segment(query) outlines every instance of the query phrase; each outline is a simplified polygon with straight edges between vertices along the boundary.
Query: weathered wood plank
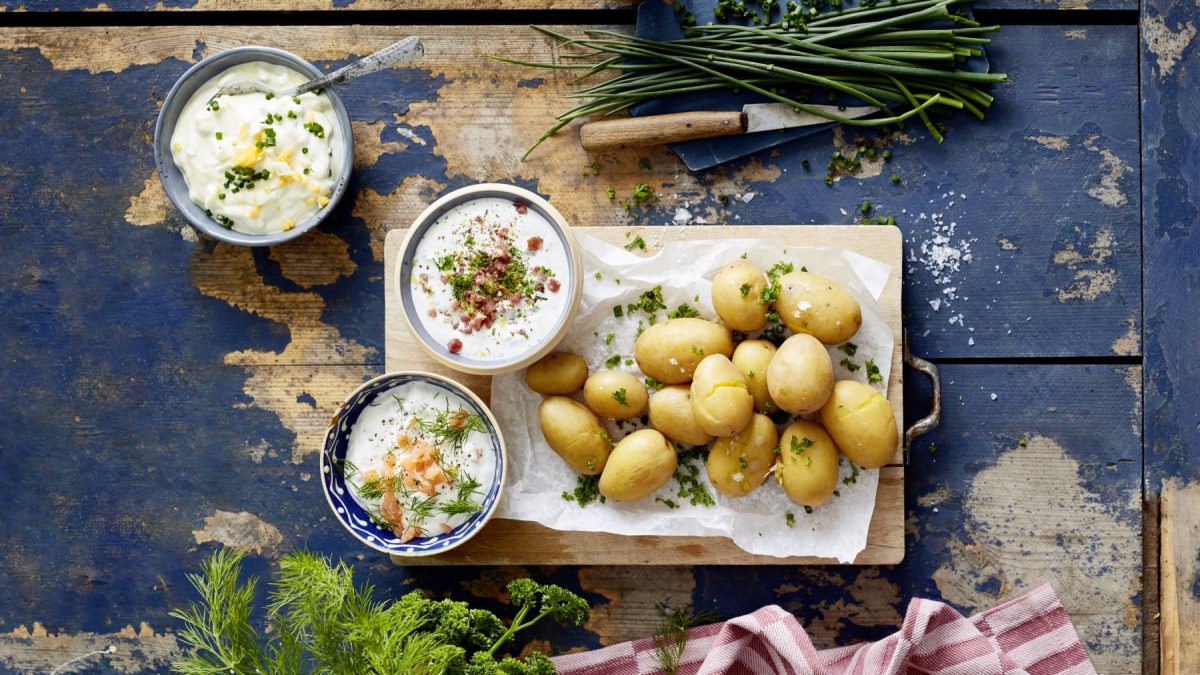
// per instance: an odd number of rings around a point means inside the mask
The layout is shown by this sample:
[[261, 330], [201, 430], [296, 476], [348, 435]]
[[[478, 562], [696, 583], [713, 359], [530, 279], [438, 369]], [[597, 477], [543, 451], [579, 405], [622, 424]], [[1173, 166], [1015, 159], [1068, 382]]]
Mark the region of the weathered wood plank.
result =
[[[269, 0], [186, 0], [168, 3], [161, 0], [3, 0], [0, 4], [0, 11], [90, 11], [94, 12], [117, 11], [306, 11], [334, 10], [371, 11], [403, 9], [435, 11], [452, 10], [590, 10], [633, 9], [639, 0], [407, 0], [400, 6], [393, 0], [289, 0], [285, 3]], [[1137, 3], [1130, 0], [982, 0], [976, 3], [977, 8], [1041, 10], [1137, 9]], [[97, 16], [94, 23], [104, 24], [103, 16]]]
[[1161, 619], [1159, 624], [1160, 666], [1162, 675], [1177, 675], [1200, 672], [1200, 631], [1195, 630], [1200, 624], [1200, 600], [1195, 593], [1200, 577], [1200, 482], [1185, 486], [1176, 480], [1165, 480], [1162, 484], [1160, 504], [1160, 607]]
[[[1167, 483], [1190, 492], [1200, 479], [1196, 453], [1200, 443], [1200, 415], [1194, 402], [1200, 394], [1200, 368], [1182, 346], [1192, 344], [1200, 323], [1200, 304], [1194, 290], [1200, 286], [1200, 277], [1195, 262], [1200, 251], [1200, 236], [1196, 231], [1200, 192], [1195, 160], [1200, 152], [1200, 93], [1194, 85], [1200, 73], [1200, 52], [1195, 48], [1200, 12], [1194, 4], [1169, 0], [1151, 0], [1141, 4], [1142, 168], [1142, 210], [1144, 251], [1145, 431], [1145, 489], [1150, 503], [1156, 503], [1155, 493], [1162, 487], [1162, 530], [1167, 530]], [[1200, 597], [1200, 587], [1179, 576], [1195, 562], [1196, 552], [1187, 553], [1170, 544], [1168, 537], [1188, 538], [1188, 532], [1164, 531], [1159, 544], [1161, 560], [1159, 598], [1162, 605], [1148, 604], [1144, 613], [1146, 624], [1155, 624], [1159, 615], [1163, 617], [1155, 656], [1163, 657], [1161, 665], [1147, 653], [1147, 660], [1165, 672], [1187, 661], [1167, 664], [1165, 656], [1178, 653], [1178, 641], [1194, 635], [1196, 617], [1178, 614], [1175, 608], [1194, 607]], [[1166, 564], [1170, 555], [1179, 568]], [[1148, 652], [1156, 646], [1153, 642], [1146, 643]], [[1167, 624], [1177, 618], [1181, 624]]]
[[1181, 477], [1185, 482], [1200, 479], [1196, 448], [1200, 448], [1200, 411], [1194, 403], [1200, 395], [1200, 363], [1181, 352], [1182, 346], [1193, 344], [1196, 331], [1200, 329], [1200, 303], [1194, 290], [1200, 287], [1200, 270], [1195, 263], [1200, 253], [1200, 235], [1196, 228], [1200, 207], [1200, 182], [1195, 162], [1200, 153], [1200, 93], [1194, 84], [1200, 75], [1200, 51], [1195, 48], [1200, 13], [1194, 4], [1161, 0], [1146, 3], [1142, 13], [1142, 84], [1143, 92], [1142, 135], [1145, 289], [1147, 490], [1154, 493], [1166, 477]]

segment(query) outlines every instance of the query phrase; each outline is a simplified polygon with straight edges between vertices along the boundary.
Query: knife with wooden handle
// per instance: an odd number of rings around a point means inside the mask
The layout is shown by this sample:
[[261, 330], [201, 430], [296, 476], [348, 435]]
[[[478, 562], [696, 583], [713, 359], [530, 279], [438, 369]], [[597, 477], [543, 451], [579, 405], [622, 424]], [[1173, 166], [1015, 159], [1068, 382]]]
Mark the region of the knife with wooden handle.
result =
[[[782, 103], [748, 104], [740, 111], [697, 111], [589, 122], [580, 127], [580, 140], [585, 150], [596, 151], [627, 147], [641, 147], [685, 141], [823, 124], [833, 121], [819, 115], [801, 111]], [[860, 118], [876, 112], [880, 109], [873, 106], [842, 108], [836, 106], [808, 106], [847, 118]]]

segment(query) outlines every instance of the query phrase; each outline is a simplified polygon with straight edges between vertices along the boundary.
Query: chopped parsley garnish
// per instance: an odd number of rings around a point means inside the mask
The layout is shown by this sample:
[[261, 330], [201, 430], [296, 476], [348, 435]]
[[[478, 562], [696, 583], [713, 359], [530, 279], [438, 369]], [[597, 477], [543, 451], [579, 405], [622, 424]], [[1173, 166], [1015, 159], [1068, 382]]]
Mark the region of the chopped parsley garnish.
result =
[[646, 243], [642, 237], [639, 235], [632, 240], [624, 246], [625, 249], [631, 251], [635, 248], [637, 248], [644, 251], [647, 248]]
[[699, 478], [700, 470], [698, 465], [692, 461], [697, 460], [703, 465], [707, 448], [701, 447], [696, 449], [680, 453], [674, 479], [678, 486], [677, 496], [686, 500], [693, 505], [714, 506], [715, 502], [713, 498]]
[[637, 161], [640, 168], [647, 171], [651, 170], [651, 163], [648, 157], [639, 157]]
[[704, 350], [701, 346], [693, 345], [691, 347], [691, 351], [695, 356], [702, 357], [704, 354]]
[[759, 302], [763, 304], [772, 304], [777, 301], [780, 289], [779, 277], [785, 274], [791, 273], [794, 269], [794, 265], [789, 262], [780, 261], [771, 266], [766, 273], [769, 281], [768, 287], [760, 293]]
[[652, 377], [646, 377], [644, 381], [646, 389], [658, 389], [662, 387], [663, 383], [659, 381]]
[[633, 193], [633, 199], [635, 203], [640, 204], [644, 203], [653, 199], [655, 195], [654, 189], [648, 183], [640, 183], [635, 186]]
[[616, 192], [614, 186], [608, 186], [606, 189], [606, 194], [610, 200], [615, 200]]
[[608, 358], [605, 362], [605, 366], [610, 369], [618, 366], [621, 362], [622, 356], [619, 354], [615, 354]]
[[617, 305], [613, 307], [613, 313], [615, 318], [620, 318], [624, 315], [624, 311], [622, 305]]
[[677, 309], [667, 315], [669, 319], [680, 318], [689, 318], [700, 317], [700, 312], [686, 303], [680, 305]]
[[220, 106], [217, 100], [214, 99], [208, 102], [207, 107], [210, 111], [220, 111]]
[[304, 128], [314, 135], [316, 137], [322, 139], [325, 137], [325, 130], [319, 123], [315, 122], [305, 123]]
[[[591, 175], [598, 176], [600, 173], [601, 168], [601, 164], [599, 160], [595, 160], [589, 164], [585, 168], [591, 170]], [[588, 175], [586, 171], [585, 171], [584, 175]]]
[[269, 92], [265, 94], [265, 99], [267, 100], [271, 100], [274, 98], [274, 94]]
[[850, 372], [855, 372], [862, 366], [852, 361], [848, 357], [841, 359], [840, 364], [846, 367]]
[[857, 345], [852, 342], [846, 342], [837, 348], [842, 351], [849, 356], [855, 356], [857, 349]]
[[628, 407], [629, 404], [627, 400], [627, 393], [625, 388], [621, 388], [611, 393], [611, 397], [616, 401], [622, 406]]
[[776, 344], [781, 343], [785, 336], [785, 328], [777, 312], [772, 310], [767, 312], [768, 325], [759, 336], [762, 338]]
[[858, 466], [851, 461], [850, 464], [851, 470], [851, 474], [843, 479], [843, 483], [846, 485], [856, 484], [860, 471]]
[[662, 503], [670, 509], [677, 509], [681, 506], [673, 500], [669, 499], [664, 499], [660, 497], [656, 497], [655, 500], [656, 503]]
[[287, 113], [287, 117], [290, 119], [297, 119], [297, 116], [294, 111], [289, 110]]
[[594, 278], [598, 281], [602, 279], [602, 275], [600, 271], [596, 271], [594, 274]]
[[868, 359], [866, 362], [866, 367], [868, 379], [868, 382], [873, 383], [883, 382], [883, 378], [879, 369], [872, 359]]
[[739, 290], [742, 298], [746, 298], [751, 289], [751, 285], [749, 283], [745, 283], [740, 286]]
[[217, 131], [216, 133], [215, 131], [215, 136], [216, 140], [222, 140], [223, 138], [223, 133], [219, 131]]
[[[797, 440], [797, 436], [792, 436], [790, 440], [790, 449], [793, 454], [798, 455], [803, 453], [814, 444], [813, 440], [807, 437], [803, 437], [802, 440]], [[796, 461], [794, 457], [792, 461]]]
[[654, 313], [659, 310], [667, 309], [662, 294], [662, 287], [659, 285], [642, 293], [636, 302], [630, 303], [626, 306], [626, 310], [631, 313], [639, 309], [651, 316], [650, 324], [654, 325], [655, 320]]
[[299, 106], [301, 102], [299, 97], [297, 96], [292, 98], [293, 103]]
[[579, 475], [577, 478], [577, 485], [573, 492], [563, 491], [561, 496], [563, 500], [576, 503], [582, 507], [598, 500], [601, 503], [605, 503], [606, 498], [599, 493], [598, 486], [599, 476], [593, 476]]
[[606, 335], [604, 340], [606, 345], [611, 345], [611, 344], [615, 338], [615, 333], [610, 332]]
[[785, 520], [788, 527], [794, 527], [795, 523], [795, 515], [791, 512], [787, 512], [785, 515]]

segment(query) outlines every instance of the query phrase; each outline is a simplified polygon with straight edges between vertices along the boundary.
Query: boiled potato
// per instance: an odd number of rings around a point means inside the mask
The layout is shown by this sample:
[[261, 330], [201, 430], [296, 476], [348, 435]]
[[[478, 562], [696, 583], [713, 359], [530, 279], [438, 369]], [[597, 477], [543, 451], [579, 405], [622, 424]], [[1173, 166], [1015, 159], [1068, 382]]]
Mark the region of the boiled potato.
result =
[[598, 489], [601, 495], [615, 501], [630, 501], [646, 497], [669, 481], [677, 468], [677, 453], [673, 445], [660, 433], [652, 429], [641, 429], [630, 434], [621, 440], [613, 450], [598, 483]]
[[744, 376], [755, 403], [755, 411], [763, 413], [769, 413], [777, 407], [770, 399], [767, 381], [768, 365], [778, 350], [770, 341], [755, 339], [742, 341], [735, 349], [731, 361]]
[[778, 434], [773, 422], [765, 415], [755, 414], [747, 427], [733, 436], [718, 439], [711, 448], [706, 463], [708, 477], [716, 489], [723, 494], [733, 497], [745, 496], [762, 484], [776, 460], [775, 451], [778, 441]]
[[780, 453], [776, 469], [776, 476], [791, 500], [800, 505], [812, 507], [818, 506], [828, 501], [836, 488], [839, 468], [838, 448], [826, 430], [816, 423], [801, 420], [792, 423], [780, 437]]
[[892, 406], [880, 392], [866, 384], [855, 381], [844, 380], [836, 383], [828, 400], [820, 410], [821, 421], [841, 450], [850, 460], [865, 468], [875, 468], [884, 466], [890, 461], [899, 444], [899, 435]]
[[848, 340], [858, 331], [862, 324], [861, 307], [855, 298], [838, 284], [822, 276], [802, 271], [787, 273], [779, 278], [779, 292], [774, 306], [781, 320], [793, 332], [811, 335], [827, 345], [839, 344]]
[[648, 396], [644, 385], [639, 379], [628, 373], [619, 371], [602, 371], [588, 378], [584, 387], [584, 398], [588, 407], [598, 415], [614, 419], [628, 419], [640, 415], [646, 408]]
[[703, 358], [711, 354], [731, 355], [733, 350], [732, 337], [729, 329], [707, 320], [695, 318], [677, 318], [649, 327], [636, 339], [634, 355], [640, 369], [648, 376], [667, 384], [678, 384], [690, 381], [697, 366]]
[[570, 352], [552, 352], [527, 368], [525, 375], [525, 381], [528, 387], [535, 392], [545, 395], [571, 395], [583, 386], [588, 374], [587, 362], [581, 357]]
[[819, 410], [828, 398], [833, 385], [833, 366], [827, 350], [815, 337], [805, 334], [797, 334], [790, 337], [778, 348], [767, 369], [767, 385], [770, 398], [779, 408], [794, 414], [805, 414]]
[[742, 430], [750, 423], [754, 408], [754, 400], [741, 373], [725, 355], [714, 354], [705, 357], [696, 368], [690, 390], [693, 413], [701, 428], [710, 435], [720, 437], [732, 436]]
[[692, 409], [690, 387], [686, 385], [668, 385], [653, 394], [649, 401], [649, 424], [673, 441], [686, 445], [706, 445], [714, 438], [705, 432], [699, 425]]
[[545, 399], [539, 407], [539, 421], [544, 438], [553, 450], [577, 472], [586, 475], [596, 475], [601, 473], [605, 467], [612, 448], [609, 436], [597, 417], [584, 405], [572, 399], [561, 396], [552, 396]]
[[766, 327], [769, 306], [760, 300], [760, 294], [767, 286], [767, 280], [763, 272], [753, 265], [743, 262], [738, 262], [727, 266], [718, 272], [712, 282], [712, 303], [719, 317], [731, 329], [743, 332], [754, 332]]

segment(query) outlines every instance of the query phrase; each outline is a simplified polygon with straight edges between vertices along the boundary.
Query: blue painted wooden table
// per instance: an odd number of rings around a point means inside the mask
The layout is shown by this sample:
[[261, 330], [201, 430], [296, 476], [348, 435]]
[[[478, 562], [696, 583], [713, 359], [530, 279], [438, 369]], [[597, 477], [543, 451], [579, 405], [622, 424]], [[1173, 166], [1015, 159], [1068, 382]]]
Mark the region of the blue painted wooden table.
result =
[[[958, 118], [940, 146], [916, 127], [883, 138], [847, 130], [813, 137], [705, 173], [689, 174], [668, 151], [602, 156], [599, 176], [584, 168], [593, 161], [565, 134], [522, 164], [517, 158], [562, 106], [568, 78], [485, 61], [476, 50], [548, 58], [551, 44], [505, 18], [581, 24], [632, 20], [631, 1], [419, 2], [412, 13], [217, 14], [207, 10], [276, 8], [265, 0], [199, 0], [188, 15], [156, 12], [178, 3], [115, 0], [102, 7], [144, 14], [4, 14], [0, 31], [0, 346], [0, 485], [0, 672], [44, 672], [85, 652], [114, 645], [117, 652], [81, 661], [72, 672], [159, 672], [178, 650], [171, 610], [192, 598], [185, 576], [218, 545], [249, 547], [251, 571], [265, 576], [278, 555], [300, 545], [350, 560], [380, 588], [397, 593], [415, 587], [496, 604], [506, 581], [522, 574], [555, 581], [586, 594], [596, 609], [582, 630], [544, 628], [535, 637], [542, 649], [593, 647], [652, 633], [662, 602], [733, 616], [773, 602], [801, 616], [821, 647], [879, 638], [896, 628], [912, 595], [940, 598], [971, 612], [1046, 581], [1055, 585], [1101, 672], [1156, 670], [1156, 577], [1143, 569], [1143, 542], [1156, 552], [1155, 496], [1167, 477], [1186, 488], [1197, 480], [1199, 370], [1188, 349], [1198, 328], [1195, 223], [1200, 196], [1197, 6], [1181, 2], [1001, 0], [976, 6], [1006, 24], [990, 53], [995, 68], [1011, 74], [986, 124]], [[383, 369], [383, 236], [406, 223], [440, 192], [485, 179], [515, 182], [547, 196], [572, 222], [589, 225], [671, 224], [680, 209], [714, 224], [855, 222], [864, 199], [903, 230], [906, 243], [905, 325], [914, 351], [940, 364], [946, 407], [940, 427], [915, 446], [907, 473], [907, 558], [899, 566], [781, 568], [635, 567], [401, 568], [356, 544], [330, 517], [313, 475], [323, 425], [346, 392]], [[199, 239], [167, 204], [154, 171], [149, 139], [163, 94], [192, 62], [230, 46], [254, 42], [287, 48], [330, 68], [410, 34], [423, 36], [428, 56], [414, 68], [378, 74], [344, 88], [356, 138], [356, 168], [349, 195], [326, 226], [270, 251], [235, 248]], [[826, 187], [820, 170], [831, 151], [854, 152], [861, 138], [893, 153]], [[606, 188], [627, 194], [641, 181], [655, 185], [659, 200], [638, 220], [608, 199]], [[377, 10], [393, 3], [295, 0], [295, 10]], [[89, 10], [101, 3], [2, 1], [3, 8]], [[576, 11], [507, 14], [427, 11], [506, 6]], [[928, 406], [928, 391], [912, 377], [906, 407], [918, 417]]]

